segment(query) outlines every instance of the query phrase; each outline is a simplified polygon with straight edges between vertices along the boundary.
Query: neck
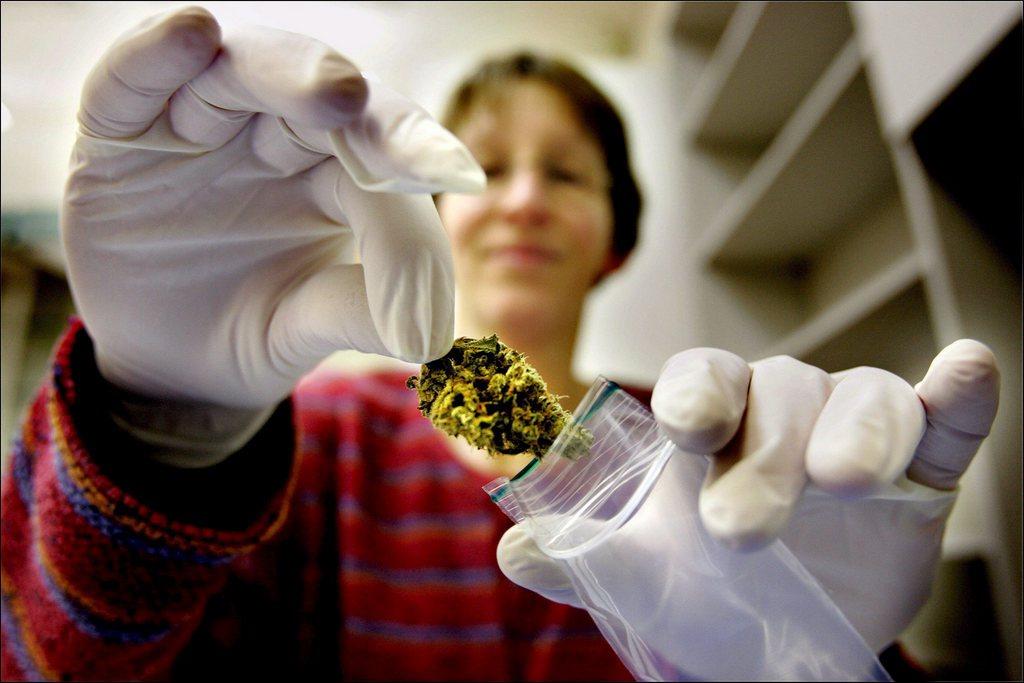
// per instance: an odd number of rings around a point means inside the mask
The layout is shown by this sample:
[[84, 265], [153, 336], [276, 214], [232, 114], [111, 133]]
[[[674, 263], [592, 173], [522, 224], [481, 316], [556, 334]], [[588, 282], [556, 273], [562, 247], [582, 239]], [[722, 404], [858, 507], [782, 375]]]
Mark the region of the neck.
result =
[[461, 318], [458, 322], [456, 336], [479, 338], [496, 333], [503, 344], [525, 355], [528, 363], [536, 369], [544, 380], [550, 392], [561, 397], [562, 407], [572, 412], [588, 388], [576, 380], [572, 373], [572, 359], [578, 328], [574, 318], [573, 324], [552, 329], [539, 331], [535, 328], [528, 329], [515, 325], [499, 326], [484, 324], [470, 318]]
[[[525, 355], [528, 363], [536, 369], [544, 380], [550, 392], [560, 397], [561, 406], [571, 413], [586, 393], [588, 386], [576, 380], [572, 373], [572, 357], [578, 329], [577, 316], [571, 318], [572, 324], [549, 329], [540, 329], [536, 326], [506, 325], [489, 324], [471, 316], [458, 316], [455, 336], [479, 338], [495, 333], [504, 344]], [[459, 440], [452, 442], [457, 454], [463, 462], [476, 471], [489, 475], [513, 476], [532, 459], [532, 455], [492, 458], [482, 451], [476, 450]]]

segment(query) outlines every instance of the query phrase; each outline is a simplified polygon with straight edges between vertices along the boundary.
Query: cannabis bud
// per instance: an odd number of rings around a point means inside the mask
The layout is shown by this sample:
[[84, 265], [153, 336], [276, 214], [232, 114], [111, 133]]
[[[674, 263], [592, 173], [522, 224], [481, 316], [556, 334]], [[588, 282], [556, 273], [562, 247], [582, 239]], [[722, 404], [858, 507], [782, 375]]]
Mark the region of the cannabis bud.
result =
[[495, 335], [482, 339], [458, 338], [446, 356], [422, 365], [420, 375], [407, 379], [407, 387], [418, 391], [420, 411], [438, 428], [448, 434], [465, 438], [468, 442], [494, 456], [532, 452], [537, 458], [544, 455], [564, 428], [568, 427], [562, 454], [574, 460], [588, 452], [594, 438], [591, 433], [573, 422], [572, 415], [561, 407], [556, 396], [550, 394], [540, 374], [526, 362], [525, 356], [502, 344]]

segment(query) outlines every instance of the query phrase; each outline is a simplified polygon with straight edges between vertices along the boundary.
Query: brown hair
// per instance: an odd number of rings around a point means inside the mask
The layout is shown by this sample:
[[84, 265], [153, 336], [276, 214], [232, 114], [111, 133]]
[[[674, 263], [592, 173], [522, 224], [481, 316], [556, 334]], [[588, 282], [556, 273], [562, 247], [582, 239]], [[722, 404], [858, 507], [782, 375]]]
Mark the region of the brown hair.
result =
[[585, 127], [600, 145], [611, 179], [609, 194], [613, 209], [614, 223], [612, 250], [620, 262], [625, 260], [636, 244], [642, 199], [629, 162], [628, 146], [623, 123], [617, 111], [608, 99], [594, 84], [568, 63], [554, 58], [543, 57], [527, 52], [486, 60], [460, 84], [453, 94], [443, 115], [442, 122], [449, 130], [456, 131], [476, 103], [517, 80], [534, 79], [552, 87], [562, 94], [574, 109]]

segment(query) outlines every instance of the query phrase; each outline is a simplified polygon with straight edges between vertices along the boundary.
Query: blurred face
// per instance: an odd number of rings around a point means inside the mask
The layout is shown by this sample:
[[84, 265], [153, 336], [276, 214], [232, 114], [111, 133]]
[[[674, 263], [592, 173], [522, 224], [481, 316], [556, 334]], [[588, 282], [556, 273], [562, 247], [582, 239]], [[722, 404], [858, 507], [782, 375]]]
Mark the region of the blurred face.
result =
[[558, 324], [576, 324], [585, 295], [602, 273], [611, 269], [615, 261], [611, 253], [613, 214], [608, 191], [609, 177], [600, 145], [578, 120], [569, 102], [556, 90], [540, 81], [523, 80], [510, 85], [499, 100], [475, 105], [456, 132], [488, 175], [488, 188], [480, 195], [446, 194], [437, 206], [452, 243], [461, 312], [499, 334], [539, 332]]

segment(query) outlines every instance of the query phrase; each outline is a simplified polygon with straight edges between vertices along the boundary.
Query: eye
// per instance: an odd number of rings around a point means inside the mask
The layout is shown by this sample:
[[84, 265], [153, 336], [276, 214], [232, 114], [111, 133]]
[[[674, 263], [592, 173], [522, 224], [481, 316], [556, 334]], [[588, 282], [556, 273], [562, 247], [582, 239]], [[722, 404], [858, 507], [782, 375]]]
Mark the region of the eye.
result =
[[564, 166], [553, 165], [547, 168], [547, 174], [548, 178], [556, 182], [574, 184], [581, 184], [584, 180], [582, 175], [574, 170]]

